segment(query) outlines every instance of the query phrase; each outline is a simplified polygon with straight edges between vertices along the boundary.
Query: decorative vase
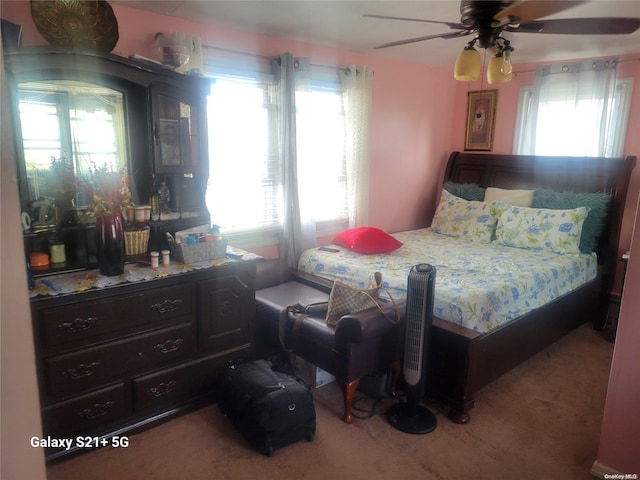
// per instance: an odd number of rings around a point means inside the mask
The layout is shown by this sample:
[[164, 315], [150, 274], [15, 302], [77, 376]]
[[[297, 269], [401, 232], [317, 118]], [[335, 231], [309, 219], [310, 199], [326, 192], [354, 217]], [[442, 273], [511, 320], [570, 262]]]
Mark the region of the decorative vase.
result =
[[107, 276], [115, 276], [123, 273], [126, 253], [125, 248], [124, 233], [120, 213], [116, 214], [105, 214], [97, 215], [95, 233], [95, 240], [96, 246], [98, 267], [101, 274]]

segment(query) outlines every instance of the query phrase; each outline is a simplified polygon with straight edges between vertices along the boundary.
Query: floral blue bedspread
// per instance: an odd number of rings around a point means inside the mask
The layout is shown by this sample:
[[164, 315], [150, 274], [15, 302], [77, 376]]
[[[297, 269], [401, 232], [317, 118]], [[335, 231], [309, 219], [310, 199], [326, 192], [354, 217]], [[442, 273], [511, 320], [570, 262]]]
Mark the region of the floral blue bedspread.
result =
[[343, 247], [331, 244], [339, 252], [328, 252], [314, 248], [303, 253], [299, 261], [299, 270], [331, 280], [337, 280], [362, 289], [368, 285], [376, 271], [382, 272], [383, 285], [395, 299], [405, 298], [408, 274], [412, 266], [421, 263], [428, 263], [436, 268], [434, 316], [482, 333], [490, 331], [539, 307], [573, 290], [595, 278], [597, 274], [597, 254], [560, 254], [504, 246], [493, 243], [481, 244], [436, 233], [429, 228], [395, 233], [393, 236], [405, 244], [393, 253], [368, 255], [354, 253]]

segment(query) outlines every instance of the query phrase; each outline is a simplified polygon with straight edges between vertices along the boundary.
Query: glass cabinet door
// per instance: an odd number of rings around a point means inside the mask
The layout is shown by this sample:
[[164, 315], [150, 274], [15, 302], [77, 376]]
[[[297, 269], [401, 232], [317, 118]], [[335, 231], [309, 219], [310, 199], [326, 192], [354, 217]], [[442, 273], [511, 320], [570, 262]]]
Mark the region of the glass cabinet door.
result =
[[105, 196], [104, 188], [116, 185], [122, 180], [129, 189], [129, 146], [126, 140], [127, 107], [124, 101], [125, 91], [115, 90], [99, 84], [73, 80], [53, 79], [47, 80], [22, 82], [18, 84], [18, 124], [22, 141], [19, 149], [21, 178], [21, 191], [23, 208], [31, 217], [32, 232], [53, 231], [62, 226], [67, 227], [79, 223], [92, 224], [95, 219], [92, 214], [91, 201], [94, 195]]
[[155, 168], [156, 173], [192, 173], [199, 166], [199, 150], [200, 136], [197, 105], [195, 99], [190, 97], [187, 93], [175, 89], [162, 86], [154, 86], [152, 92], [152, 105], [154, 120], [154, 134]]

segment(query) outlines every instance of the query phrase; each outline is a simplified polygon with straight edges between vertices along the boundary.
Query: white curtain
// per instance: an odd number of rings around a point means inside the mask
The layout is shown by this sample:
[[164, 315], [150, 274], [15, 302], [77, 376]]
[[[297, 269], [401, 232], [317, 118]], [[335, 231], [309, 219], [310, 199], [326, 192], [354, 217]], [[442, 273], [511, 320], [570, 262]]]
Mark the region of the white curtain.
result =
[[[277, 128], [278, 148], [281, 161], [284, 207], [281, 255], [291, 267], [296, 268], [299, 256], [305, 250], [316, 246], [316, 225], [313, 213], [313, 195], [317, 195], [313, 176], [314, 166], [301, 164], [296, 141], [296, 94], [308, 93], [311, 85], [308, 58], [295, 58], [289, 53], [284, 53], [273, 58], [275, 102], [277, 106]], [[373, 71], [368, 67], [352, 65], [339, 70], [344, 93], [343, 97], [345, 104], [346, 154], [349, 207], [349, 223], [350, 227], [366, 225], [368, 220], [369, 180], [369, 121], [371, 102]]]
[[296, 136], [296, 83], [302, 91], [309, 88], [309, 77], [308, 60], [300, 58], [295, 58], [288, 52], [275, 57], [272, 63], [275, 83], [275, 100], [277, 111], [276, 133], [278, 141], [278, 151], [281, 160], [284, 210], [283, 214], [283, 235], [281, 243], [281, 255], [290, 267], [297, 268], [297, 260], [303, 251], [316, 245], [315, 223], [308, 207], [305, 195], [313, 191], [310, 180], [304, 177], [304, 169], [300, 169], [298, 163]]
[[344, 96], [347, 134], [346, 139], [347, 174], [349, 196], [349, 226], [354, 227], [367, 225], [368, 221], [369, 187], [369, 159], [370, 127], [369, 122], [371, 107], [373, 68], [362, 66], [350, 65], [340, 70], [340, 77], [344, 90]]
[[617, 57], [600, 60], [591, 60], [574, 63], [539, 66], [536, 71], [530, 107], [530, 111], [523, 129], [522, 140], [518, 154], [574, 156], [607, 156], [608, 150], [607, 141], [613, 103], [616, 75]]

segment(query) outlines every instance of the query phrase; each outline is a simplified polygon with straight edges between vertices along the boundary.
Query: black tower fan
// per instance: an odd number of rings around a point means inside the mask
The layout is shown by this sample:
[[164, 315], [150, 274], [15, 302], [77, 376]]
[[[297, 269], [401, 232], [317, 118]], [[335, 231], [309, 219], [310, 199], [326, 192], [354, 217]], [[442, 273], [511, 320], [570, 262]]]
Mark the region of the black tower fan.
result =
[[433, 315], [435, 278], [437, 270], [430, 264], [419, 264], [412, 267], [408, 277], [406, 309], [403, 373], [405, 387], [406, 401], [394, 405], [388, 409], [387, 416], [389, 423], [400, 431], [413, 434], [427, 434], [436, 428], [437, 421], [433, 413], [418, 404], [425, 392], [428, 352]]

